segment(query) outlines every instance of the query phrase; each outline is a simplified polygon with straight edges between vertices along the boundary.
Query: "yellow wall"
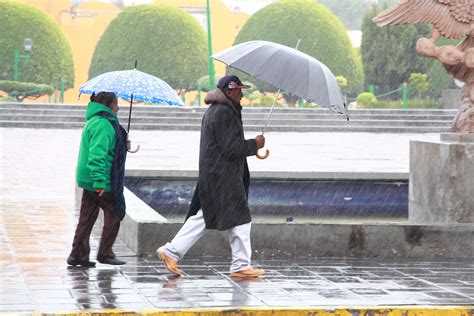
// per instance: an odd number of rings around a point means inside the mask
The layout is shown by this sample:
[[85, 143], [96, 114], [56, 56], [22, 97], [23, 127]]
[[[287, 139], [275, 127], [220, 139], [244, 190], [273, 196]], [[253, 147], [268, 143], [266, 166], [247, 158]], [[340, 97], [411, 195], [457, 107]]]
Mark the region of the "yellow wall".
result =
[[[70, 0], [16, 0], [34, 6], [42, 10], [52, 17], [58, 23], [65, 34], [72, 48], [75, 68], [75, 87], [66, 91], [65, 96], [65, 103], [83, 103], [87, 102], [87, 96], [82, 96], [78, 102], [78, 87], [87, 81], [89, 67], [96, 44], [112, 19], [120, 13], [120, 9], [111, 4], [99, 2], [84, 2], [77, 9], [79, 16], [73, 17], [69, 11]], [[240, 29], [249, 17], [246, 13], [233, 13], [219, 0], [210, 0], [213, 49], [214, 53], [231, 46]], [[164, 4], [183, 8], [188, 7], [205, 9], [207, 0], [155, 0], [155, 3]], [[219, 62], [215, 62], [217, 75], [223, 76], [226, 67]], [[47, 102], [49, 98], [43, 97], [35, 102]]]

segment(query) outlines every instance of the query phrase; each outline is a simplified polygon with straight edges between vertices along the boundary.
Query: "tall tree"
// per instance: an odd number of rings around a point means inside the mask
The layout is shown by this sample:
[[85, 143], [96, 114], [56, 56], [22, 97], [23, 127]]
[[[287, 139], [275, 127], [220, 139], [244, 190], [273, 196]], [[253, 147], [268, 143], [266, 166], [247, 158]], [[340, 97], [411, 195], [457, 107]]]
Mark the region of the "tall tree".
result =
[[359, 30], [361, 27], [362, 19], [364, 14], [367, 10], [367, 0], [315, 0], [319, 3], [328, 7], [341, 21], [344, 25], [346, 29], [353, 30]]
[[378, 27], [372, 22], [372, 18], [378, 14], [379, 10], [375, 9], [370, 11], [365, 15], [362, 27], [362, 31], [361, 52], [365, 75], [365, 82], [366, 86], [373, 84], [377, 87], [376, 93], [385, 92], [399, 88], [402, 83], [408, 80], [411, 73], [427, 73], [432, 66], [432, 62], [430, 59], [417, 55], [416, 50], [416, 43], [419, 38], [429, 36], [430, 32], [430, 26], [421, 24], [415, 25], [393, 26]]
[[[316, 58], [329, 67], [334, 74], [344, 76], [348, 81], [348, 94], [356, 94], [361, 90], [363, 78], [361, 62], [347, 35], [341, 22], [325, 7], [312, 1], [298, 0], [291, 1], [281, 1], [267, 6], [253, 15], [242, 28], [234, 41], [233, 45], [252, 40], [266, 40], [282, 44], [293, 48], [301, 38], [298, 50]], [[262, 91], [275, 91], [274, 87], [257, 81], [257, 87]]]
[[[322, 4], [326, 6], [341, 20], [344, 25], [346, 29], [353, 30], [360, 30], [363, 18], [365, 14], [369, 8], [370, 4], [370, 0], [316, 0], [316, 2]], [[397, 0], [371, 0], [372, 6], [387, 4], [385, 5], [391, 5], [399, 1]]]

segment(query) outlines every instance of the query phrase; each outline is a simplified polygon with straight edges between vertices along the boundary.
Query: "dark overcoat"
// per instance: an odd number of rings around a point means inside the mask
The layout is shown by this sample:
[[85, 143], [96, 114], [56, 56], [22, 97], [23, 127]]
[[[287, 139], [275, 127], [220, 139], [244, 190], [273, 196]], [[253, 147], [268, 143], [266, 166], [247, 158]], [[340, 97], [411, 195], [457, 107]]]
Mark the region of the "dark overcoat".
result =
[[250, 212], [248, 202], [248, 193], [250, 181], [249, 171], [246, 159], [247, 156], [255, 155], [258, 149], [255, 139], [245, 140], [241, 116], [241, 106], [230, 101], [221, 90], [217, 89], [206, 94], [205, 102], [211, 105], [203, 116], [201, 130], [199, 164], [199, 176], [198, 181], [187, 217], [195, 215], [201, 208], [207, 229], [227, 230], [236, 226], [251, 222]]

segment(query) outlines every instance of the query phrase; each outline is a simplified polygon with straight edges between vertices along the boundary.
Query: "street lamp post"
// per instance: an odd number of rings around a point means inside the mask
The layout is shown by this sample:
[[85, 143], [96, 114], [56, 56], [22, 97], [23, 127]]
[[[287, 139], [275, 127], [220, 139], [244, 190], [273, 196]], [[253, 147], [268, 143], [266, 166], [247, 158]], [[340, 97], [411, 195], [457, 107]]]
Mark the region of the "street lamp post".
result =
[[212, 57], [211, 57], [213, 53], [212, 50], [212, 40], [211, 27], [210, 6], [210, 0], [207, 0], [207, 24], [208, 46], [208, 56], [209, 60], [208, 60], [209, 82], [209, 91], [213, 91], [215, 84], [215, 79], [214, 66]]
[[18, 72], [19, 64], [21, 59], [24, 58], [27, 63], [29, 59], [29, 52], [30, 54], [32, 48], [33, 42], [30, 38], [26, 38], [23, 43], [24, 45], [24, 50], [27, 54], [20, 54], [20, 51], [17, 49], [15, 49], [14, 68], [14, 81], [18, 81]]

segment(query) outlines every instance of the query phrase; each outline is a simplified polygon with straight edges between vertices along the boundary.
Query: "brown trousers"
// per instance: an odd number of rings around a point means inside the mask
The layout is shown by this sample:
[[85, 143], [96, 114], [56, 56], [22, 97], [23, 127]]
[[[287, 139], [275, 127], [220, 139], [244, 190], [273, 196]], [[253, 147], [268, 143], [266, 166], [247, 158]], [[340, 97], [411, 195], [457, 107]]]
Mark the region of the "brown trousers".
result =
[[83, 190], [79, 219], [72, 246], [71, 256], [79, 260], [84, 261], [89, 260], [90, 248], [89, 241], [92, 229], [97, 219], [100, 207], [104, 212], [104, 221], [101, 239], [97, 257], [99, 259], [116, 256], [112, 249], [120, 227], [120, 220], [114, 209], [113, 196], [113, 192], [106, 192], [100, 197], [94, 191]]

